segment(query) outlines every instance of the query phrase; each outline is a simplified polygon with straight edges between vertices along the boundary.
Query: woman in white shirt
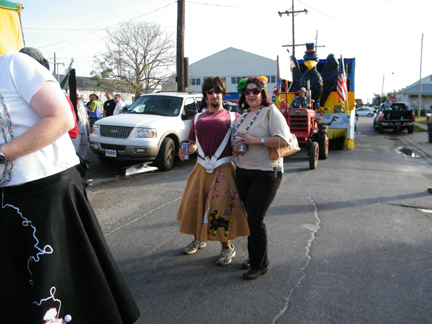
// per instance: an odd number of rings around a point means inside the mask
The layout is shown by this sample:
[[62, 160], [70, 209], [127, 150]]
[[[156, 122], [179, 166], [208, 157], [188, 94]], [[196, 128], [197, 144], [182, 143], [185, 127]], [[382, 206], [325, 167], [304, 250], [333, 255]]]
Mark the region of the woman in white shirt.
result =
[[[239, 194], [247, 213], [250, 232], [248, 239], [248, 247], [249, 259], [244, 262], [242, 267], [249, 270], [242, 276], [248, 280], [256, 279], [266, 273], [269, 267], [268, 254], [267, 234], [264, 219], [266, 213], [274, 199], [281, 183], [283, 171], [283, 157], [275, 160], [270, 160], [270, 148], [284, 147], [293, 138], [285, 119], [277, 108], [270, 103], [266, 87], [268, 78], [262, 77], [252, 77], [240, 81], [237, 87], [240, 94], [239, 106], [244, 108], [242, 116], [236, 120], [233, 138], [234, 145], [233, 150], [237, 155], [238, 160], [236, 172], [236, 182]], [[246, 152], [239, 152], [239, 144], [246, 146]]]
[[11, 52], [0, 56], [0, 119], [2, 135], [0, 139], [0, 184], [2, 195], [2, 202], [0, 210], [0, 314], [4, 323], [37, 323], [49, 320], [62, 322], [91, 323], [133, 323], [139, 318], [139, 311], [108, 248], [95, 215], [86, 195], [79, 168], [79, 161], [67, 132], [74, 127], [74, 119], [68, 103], [58, 84], [48, 70], [26, 54]]

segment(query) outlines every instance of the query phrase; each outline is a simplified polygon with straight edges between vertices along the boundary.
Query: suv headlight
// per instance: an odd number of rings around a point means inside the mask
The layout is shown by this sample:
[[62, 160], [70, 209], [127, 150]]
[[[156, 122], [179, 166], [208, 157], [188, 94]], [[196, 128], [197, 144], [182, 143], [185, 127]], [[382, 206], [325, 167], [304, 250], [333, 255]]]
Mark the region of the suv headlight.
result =
[[152, 128], [137, 128], [135, 134], [135, 138], [155, 138], [157, 137], [157, 133], [156, 129]]
[[93, 126], [92, 133], [95, 134], [99, 134], [99, 125], [94, 124]]

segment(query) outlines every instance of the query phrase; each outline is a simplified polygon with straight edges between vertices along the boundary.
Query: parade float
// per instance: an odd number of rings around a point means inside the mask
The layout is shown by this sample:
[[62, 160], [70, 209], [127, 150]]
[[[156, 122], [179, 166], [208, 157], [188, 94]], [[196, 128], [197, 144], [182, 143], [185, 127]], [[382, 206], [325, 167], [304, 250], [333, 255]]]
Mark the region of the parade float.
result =
[[278, 87], [274, 90], [275, 98], [275, 103], [290, 124], [290, 104], [298, 93], [301, 87], [307, 88], [309, 83], [311, 103], [307, 109], [313, 110], [316, 114], [315, 119], [320, 119], [319, 124], [328, 124], [328, 139], [334, 141], [337, 149], [343, 149], [345, 145], [350, 149], [354, 148], [355, 114], [355, 58], [343, 59], [344, 58], [336, 59], [332, 53], [324, 60], [319, 59], [314, 47], [315, 43], [307, 43], [306, 50], [303, 60], [297, 60], [295, 56], [291, 56], [290, 64], [290, 68], [286, 69], [282, 69], [280, 58], [277, 59], [278, 79]]

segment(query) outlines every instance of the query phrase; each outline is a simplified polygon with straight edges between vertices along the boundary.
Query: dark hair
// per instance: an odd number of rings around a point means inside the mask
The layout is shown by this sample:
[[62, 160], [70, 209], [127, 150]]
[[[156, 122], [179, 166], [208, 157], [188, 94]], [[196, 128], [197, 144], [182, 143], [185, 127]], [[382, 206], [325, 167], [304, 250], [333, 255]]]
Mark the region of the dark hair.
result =
[[200, 103], [200, 107], [199, 112], [203, 111], [202, 110], [202, 109], [207, 108], [207, 102], [205, 97], [203, 97]]
[[211, 89], [220, 90], [224, 97], [227, 93], [227, 89], [225, 81], [220, 77], [218, 76], [214, 76], [212, 77], [205, 77], [203, 82], [202, 89], [202, 93], [205, 99], [206, 97], [207, 99], [207, 95], [206, 91]]
[[21, 49], [20, 49], [19, 53], [20, 52], [28, 55], [34, 59], [42, 65], [49, 70], [50, 70], [49, 64], [48, 60], [45, 59], [42, 54], [38, 49], [30, 47], [25, 47]]
[[[272, 105], [267, 91], [265, 87], [261, 90], [262, 100], [261, 105], [265, 107], [268, 107]], [[239, 97], [239, 101], [238, 104], [239, 110], [243, 111], [245, 109], [251, 108], [250, 107], [247, 103], [245, 96], [245, 94], [244, 94]], [[259, 78], [257, 77], [249, 77], [247, 80], [246, 87], [247, 85], [248, 84], [253, 83], [257, 85], [258, 88]]]

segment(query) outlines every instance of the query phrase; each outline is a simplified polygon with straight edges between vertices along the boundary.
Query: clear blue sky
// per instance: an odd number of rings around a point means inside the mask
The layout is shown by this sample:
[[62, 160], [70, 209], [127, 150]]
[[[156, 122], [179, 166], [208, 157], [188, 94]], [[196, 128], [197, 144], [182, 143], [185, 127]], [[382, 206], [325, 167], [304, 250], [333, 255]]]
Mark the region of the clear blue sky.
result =
[[[432, 34], [431, 21], [432, 3], [428, 0], [327, 0], [295, 0], [294, 10], [308, 9], [308, 14], [300, 13], [295, 16], [295, 43], [300, 44], [314, 42], [318, 34], [318, 46], [317, 51], [320, 58], [324, 59], [330, 54], [356, 59], [356, 97], [366, 101], [372, 99], [374, 93], [381, 93], [385, 74], [384, 92], [398, 90], [417, 81], [420, 76], [421, 37], [424, 32], [422, 77], [432, 74]], [[22, 22], [26, 46], [39, 48], [51, 62], [55, 54], [67, 67], [72, 57], [78, 75], [88, 75], [92, 69], [92, 56], [104, 50], [105, 30], [117, 28], [122, 22], [135, 21], [156, 22], [176, 40], [177, 4], [176, 0], [130, 0], [126, 1], [96, 0], [60, 0], [23, 1]], [[251, 0], [219, 0], [217, 4], [207, 0], [186, 1], [185, 54], [192, 63], [229, 47], [233, 47], [272, 59], [278, 55], [288, 61], [288, 54], [282, 45], [292, 44], [292, 19], [286, 15], [279, 17], [278, 11], [291, 10], [291, 0], [269, 0], [265, 1]], [[301, 60], [305, 47], [296, 47], [296, 57]]]

